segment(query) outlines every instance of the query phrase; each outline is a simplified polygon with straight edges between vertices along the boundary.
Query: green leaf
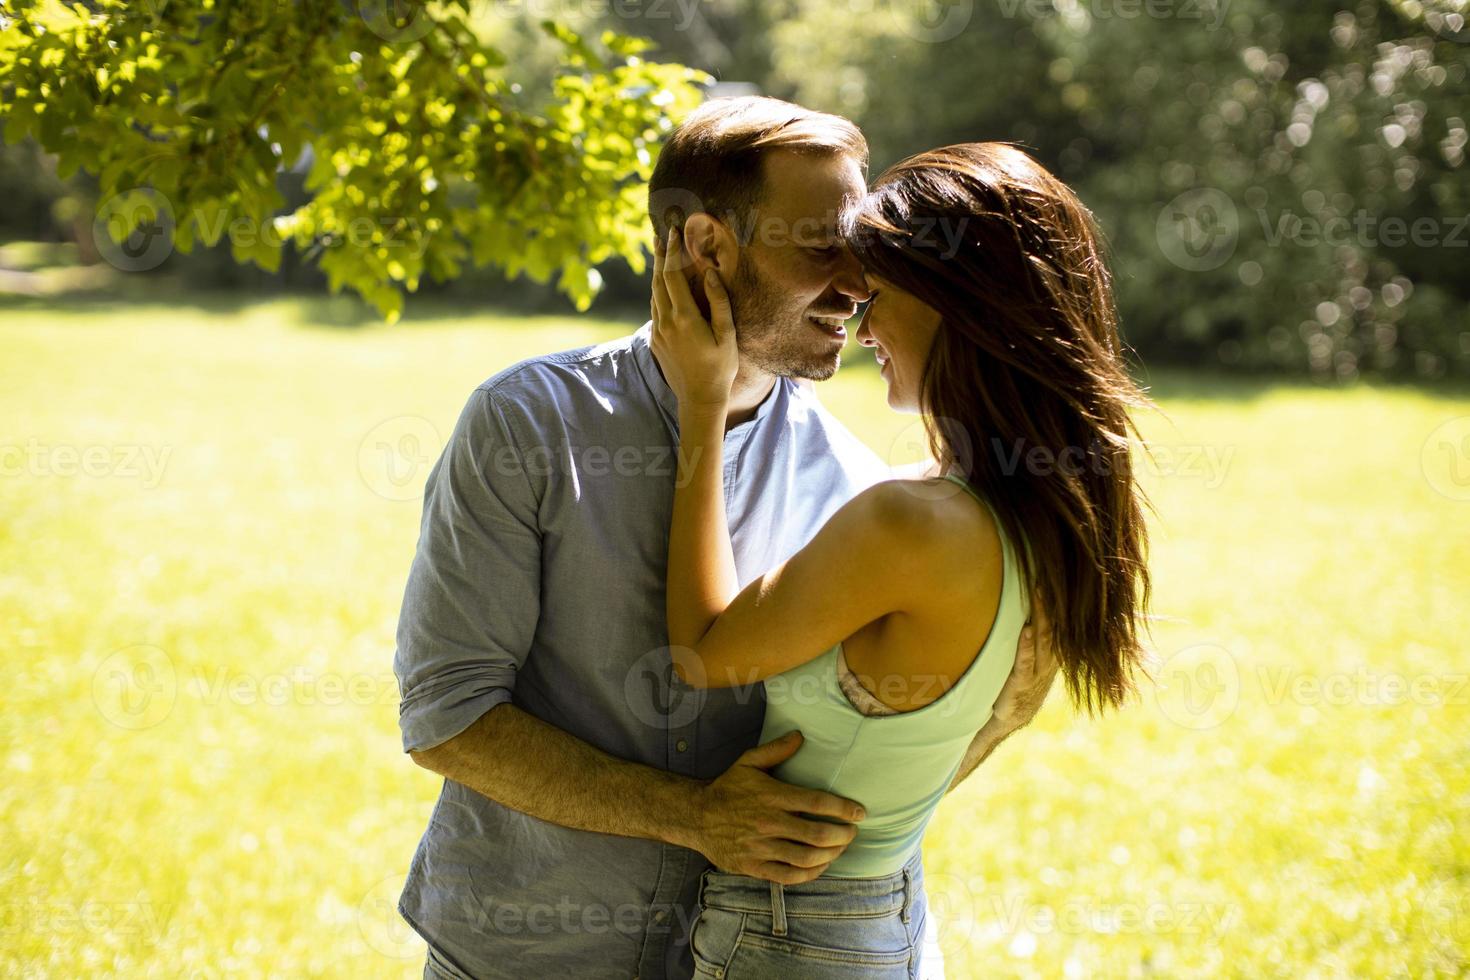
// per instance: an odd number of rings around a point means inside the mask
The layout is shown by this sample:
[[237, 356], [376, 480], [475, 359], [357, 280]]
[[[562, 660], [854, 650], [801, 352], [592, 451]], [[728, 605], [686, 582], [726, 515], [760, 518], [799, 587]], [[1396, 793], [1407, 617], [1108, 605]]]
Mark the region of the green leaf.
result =
[[197, 0], [100, 1], [94, 5], [10, 5], [21, 28], [0, 34], [0, 96], [8, 100], [3, 128], [10, 143], [32, 136], [57, 157], [60, 176], [95, 171], [103, 195], [152, 186], [171, 201], [180, 224], [175, 233], [179, 251], [229, 238], [232, 258], [271, 270], [280, 268], [281, 247], [230, 232], [230, 220], [243, 218], [261, 230], [287, 205], [277, 181], [309, 144], [314, 157], [304, 182], [307, 199], [281, 228], [324, 273], [331, 289], [352, 288], [393, 319], [424, 274], [448, 281], [474, 263], [555, 283], [581, 309], [599, 290], [595, 263], [617, 255], [641, 268], [641, 213], [625, 186], [646, 179], [661, 134], [699, 101], [697, 72], [640, 60], [650, 42], [600, 30], [595, 45], [564, 24], [547, 21], [541, 27], [559, 46], [560, 63], [548, 89], [511, 93], [531, 75], [479, 41], [464, 22], [469, 0], [457, 0], [428, 44], [400, 43], [376, 36], [348, 4], [300, 4], [298, 22], [269, 17], [260, 5]]

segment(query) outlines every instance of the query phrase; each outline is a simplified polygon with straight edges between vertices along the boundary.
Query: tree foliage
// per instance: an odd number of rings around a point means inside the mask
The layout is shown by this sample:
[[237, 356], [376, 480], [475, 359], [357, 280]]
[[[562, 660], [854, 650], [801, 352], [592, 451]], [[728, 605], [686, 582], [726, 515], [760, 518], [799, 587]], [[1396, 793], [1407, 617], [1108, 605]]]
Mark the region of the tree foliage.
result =
[[[166, 202], [181, 219], [180, 248], [225, 230], [234, 253], [271, 269], [281, 252], [250, 233], [279, 228], [316, 258], [334, 285], [349, 284], [392, 312], [423, 271], [483, 290], [489, 280], [460, 273], [468, 261], [551, 278], [584, 305], [608, 272], [604, 302], [646, 303], [646, 283], [608, 260], [621, 255], [641, 274], [642, 189], [658, 139], [697, 98], [697, 71], [644, 63], [626, 32], [651, 36], [664, 56], [858, 122], [871, 142], [874, 172], [905, 155], [943, 143], [993, 139], [1020, 142], [1077, 189], [1111, 239], [1126, 338], [1147, 359], [1296, 371], [1346, 381], [1363, 374], [1470, 375], [1470, 145], [1470, 0], [1341, 0], [1287, 4], [1258, 0], [724, 0], [720, 4], [639, 0], [557, 5], [563, 26], [529, 30], [537, 4], [358, 0], [146, 0], [130, 3], [16, 5], [15, 24], [0, 31], [0, 92], [11, 138], [32, 133], [64, 163], [103, 174], [101, 213], [117, 234], [135, 211]], [[195, 261], [192, 275], [221, 278]], [[527, 285], [498, 298], [538, 294]]]
[[793, 0], [796, 9], [774, 32], [774, 80], [784, 93], [813, 106], [846, 113], [865, 128], [877, 168], [928, 146], [969, 139], [1021, 142], [1078, 189], [1111, 239], [1127, 340], [1147, 357], [1306, 372], [1347, 381], [1362, 374], [1470, 375], [1470, 169], [1466, 166], [1470, 75], [1470, 1], [1350, 0], [1296, 4], [1251, 0], [984, 0], [944, 7], [969, 13], [963, 21], [919, 20], [909, 4], [876, 2], [875, 16], [851, 21], [822, 0]]
[[[560, 69], [549, 93], [524, 93], [501, 52], [482, 41], [466, 22], [471, 0], [442, 3], [322, 0], [101, 0], [88, 4], [15, 1], [0, 31], [0, 90], [8, 144], [30, 135], [59, 158], [62, 177], [82, 166], [99, 178], [100, 218], [115, 244], [125, 242], [140, 222], [153, 222], [181, 252], [228, 238], [234, 258], [275, 271], [286, 240], [319, 263], [334, 290], [350, 286], [394, 321], [424, 274], [441, 281], [458, 276], [468, 262], [549, 280], [585, 309], [600, 287], [596, 265], [618, 255], [642, 271], [646, 183], [661, 139], [700, 98], [701, 72], [643, 59], [648, 42], [606, 30], [595, 43], [550, 20], [542, 26], [561, 47]], [[307, 202], [289, 210], [277, 187], [278, 172], [305, 166]], [[146, 256], [120, 252], [120, 262], [145, 263]]]

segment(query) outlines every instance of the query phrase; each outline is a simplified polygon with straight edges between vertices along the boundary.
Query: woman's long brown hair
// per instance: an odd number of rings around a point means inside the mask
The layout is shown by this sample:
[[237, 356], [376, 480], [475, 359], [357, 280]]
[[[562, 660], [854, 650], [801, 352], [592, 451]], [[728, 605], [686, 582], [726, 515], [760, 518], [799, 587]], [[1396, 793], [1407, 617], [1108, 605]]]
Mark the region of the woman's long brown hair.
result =
[[1128, 431], [1138, 434], [1128, 409], [1151, 404], [1125, 368], [1109, 272], [1094, 219], [1070, 189], [1025, 153], [1005, 143], [964, 143], [912, 155], [884, 172], [845, 226], [845, 238], [869, 271], [925, 302], [943, 316], [924, 373], [921, 395], [930, 450], [943, 467], [956, 471], [989, 500], [1020, 555], [1023, 573], [1051, 623], [1053, 643], [1070, 696], [1090, 712], [1120, 705], [1130, 695], [1145, 658], [1141, 640], [1150, 593], [1143, 494], [1135, 479]]

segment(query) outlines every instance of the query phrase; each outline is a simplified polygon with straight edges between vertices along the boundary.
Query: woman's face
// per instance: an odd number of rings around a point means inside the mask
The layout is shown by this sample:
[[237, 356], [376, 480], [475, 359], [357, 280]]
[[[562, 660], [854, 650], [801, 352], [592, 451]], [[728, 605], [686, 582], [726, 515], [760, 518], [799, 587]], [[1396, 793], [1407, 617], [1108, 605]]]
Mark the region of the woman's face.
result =
[[867, 287], [873, 294], [861, 321], [856, 337], [863, 346], [874, 348], [887, 389], [888, 405], [896, 411], [913, 414], [921, 413], [920, 395], [924, 369], [942, 318], [938, 312], [910, 293], [869, 272], [866, 276]]

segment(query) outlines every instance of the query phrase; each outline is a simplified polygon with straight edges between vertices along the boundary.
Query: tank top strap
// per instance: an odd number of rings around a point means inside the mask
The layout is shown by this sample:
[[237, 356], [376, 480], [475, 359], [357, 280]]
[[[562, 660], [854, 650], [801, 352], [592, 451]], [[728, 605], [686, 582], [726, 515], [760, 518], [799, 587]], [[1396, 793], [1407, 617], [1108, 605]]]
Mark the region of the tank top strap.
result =
[[990, 509], [993, 515], [995, 514], [993, 506], [990, 503], [984, 496], [977, 492], [971, 484], [960, 475], [952, 471], [947, 471], [941, 476], [956, 483], [964, 489], [973, 497]]

